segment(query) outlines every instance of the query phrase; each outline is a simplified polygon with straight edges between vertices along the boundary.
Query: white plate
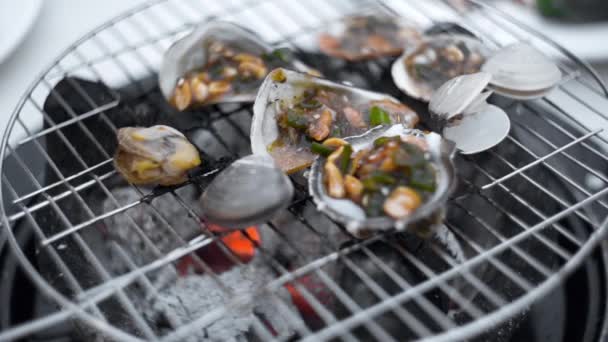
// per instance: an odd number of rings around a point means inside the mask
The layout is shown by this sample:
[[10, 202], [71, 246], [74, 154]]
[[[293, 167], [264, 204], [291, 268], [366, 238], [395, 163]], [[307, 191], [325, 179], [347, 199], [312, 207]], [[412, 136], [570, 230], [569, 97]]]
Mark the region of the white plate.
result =
[[11, 1], [5, 0], [0, 2], [0, 64], [9, 56], [25, 37], [35, 22], [42, 6], [42, 0], [23, 0]]

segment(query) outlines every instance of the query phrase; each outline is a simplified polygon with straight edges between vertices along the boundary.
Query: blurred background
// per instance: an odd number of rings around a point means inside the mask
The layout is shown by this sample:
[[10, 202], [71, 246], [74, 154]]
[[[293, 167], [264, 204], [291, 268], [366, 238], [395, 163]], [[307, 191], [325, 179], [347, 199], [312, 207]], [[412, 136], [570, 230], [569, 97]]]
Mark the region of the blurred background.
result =
[[[11, 114], [19, 99], [39, 73], [76, 40], [89, 31], [130, 8], [144, 4], [150, 0], [85, 0], [55, 0], [51, 1], [35, 0], [22, 0], [18, 1], [0, 0], [0, 81], [0, 133], [2, 133]], [[575, 54], [594, 66], [604, 80], [608, 80], [608, 0], [486, 0], [526, 24], [536, 29], [564, 46]], [[466, 10], [466, 0], [447, 0], [460, 7]]]

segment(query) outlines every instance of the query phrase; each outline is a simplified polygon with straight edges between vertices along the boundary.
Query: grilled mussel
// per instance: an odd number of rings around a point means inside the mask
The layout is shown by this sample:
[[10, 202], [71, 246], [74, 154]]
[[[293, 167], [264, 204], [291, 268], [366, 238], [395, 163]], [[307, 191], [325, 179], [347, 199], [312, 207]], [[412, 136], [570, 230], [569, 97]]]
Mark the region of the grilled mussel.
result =
[[375, 15], [354, 16], [348, 17], [331, 25], [329, 32], [322, 33], [319, 37], [319, 47], [321, 51], [328, 55], [350, 61], [368, 60], [386, 56], [396, 56], [402, 53], [404, 46], [415, 44], [420, 40], [421, 35], [415, 26], [405, 23], [404, 19], [386, 14], [373, 14]]
[[116, 168], [126, 180], [133, 184], [150, 185], [156, 184], [165, 185], [173, 185], [181, 183], [187, 180], [187, 172], [200, 164], [201, 162], [198, 150], [189, 142], [183, 134], [173, 128], [161, 125], [146, 127], [127, 127], [119, 129], [117, 134], [118, 142], [118, 148], [114, 157], [114, 163]]
[[362, 134], [374, 126], [398, 123], [411, 128], [418, 124], [418, 115], [411, 109], [390, 96], [348, 86], [294, 71], [279, 68], [271, 72], [261, 87], [254, 105], [254, 115], [251, 131], [251, 141], [253, 154], [271, 155], [280, 168], [288, 173], [297, 172], [311, 165], [316, 155], [326, 150], [322, 142], [332, 138], [339, 138]]
[[191, 33], [174, 43], [165, 53], [159, 73], [159, 84], [164, 97], [176, 108], [181, 111], [191, 107], [224, 102], [248, 102], [254, 100], [257, 89], [269, 71], [278, 66], [289, 66], [296, 69], [310, 71], [302, 63], [295, 60], [291, 51], [284, 49], [273, 49], [254, 33], [230, 22], [212, 21], [201, 25]]
[[391, 70], [393, 79], [398, 88], [411, 97], [428, 102], [433, 92], [448, 80], [461, 75], [474, 73], [479, 71], [486, 59], [489, 53], [486, 47], [477, 39], [468, 35], [460, 34], [436, 34], [425, 36], [420, 43], [405, 50], [404, 54], [394, 62]]
[[454, 169], [451, 159], [454, 152], [454, 144], [433, 133], [425, 133], [399, 125], [377, 127], [362, 135], [348, 138], [327, 140], [324, 144], [330, 151], [316, 159], [312, 167], [309, 179], [309, 190], [319, 209], [335, 220], [344, 224], [351, 233], [359, 237], [364, 237], [374, 230], [386, 230], [394, 228], [398, 230], [410, 229], [425, 236], [443, 219], [444, 206], [453, 183]]

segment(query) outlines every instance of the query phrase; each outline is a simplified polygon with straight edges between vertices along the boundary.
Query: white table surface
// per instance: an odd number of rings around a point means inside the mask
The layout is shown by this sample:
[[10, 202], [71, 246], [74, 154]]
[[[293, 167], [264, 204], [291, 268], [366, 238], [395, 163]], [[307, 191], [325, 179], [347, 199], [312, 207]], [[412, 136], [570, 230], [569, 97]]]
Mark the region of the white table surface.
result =
[[0, 134], [4, 132], [7, 123], [13, 111], [21, 96], [39, 73], [52, 62], [52, 60], [77, 39], [92, 29], [124, 11], [146, 1], [146, 0], [48, 0], [44, 3], [37, 21], [23, 42], [10, 57], [0, 64]]

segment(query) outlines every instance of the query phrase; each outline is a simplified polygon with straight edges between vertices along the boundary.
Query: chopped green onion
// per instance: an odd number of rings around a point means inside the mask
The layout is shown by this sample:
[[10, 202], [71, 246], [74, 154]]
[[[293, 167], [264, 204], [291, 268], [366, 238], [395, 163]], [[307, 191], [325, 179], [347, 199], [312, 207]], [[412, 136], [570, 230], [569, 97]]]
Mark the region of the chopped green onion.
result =
[[422, 164], [426, 162], [425, 154], [424, 151], [417, 146], [407, 143], [402, 143], [399, 149], [396, 150], [392, 155], [393, 162], [400, 167], [408, 167], [417, 166]]
[[304, 130], [308, 127], [308, 123], [306, 118], [302, 115], [296, 113], [292, 111], [288, 111], [287, 118], [286, 122], [287, 126], [292, 127], [299, 130]]
[[391, 140], [389, 137], [381, 137], [373, 141], [374, 148], [375, 147], [377, 148], [383, 146]]
[[416, 145], [410, 143], [402, 142], [401, 147], [401, 149], [405, 150], [409, 155], [410, 157], [410, 165], [417, 166], [424, 164], [424, 163], [428, 161], [426, 160], [425, 153], [421, 148]]
[[209, 70], [209, 75], [212, 79], [219, 78], [222, 74], [223, 71], [225, 67], [222, 63], [220, 63], [213, 65]]
[[389, 174], [381, 171], [374, 171], [372, 175], [362, 180], [363, 185], [366, 190], [375, 191], [379, 189], [380, 185], [391, 185], [396, 183], [396, 179]]
[[436, 190], [436, 185], [435, 172], [430, 166], [413, 169], [412, 174], [410, 180], [410, 186], [416, 189], [424, 191], [433, 192]]
[[376, 126], [386, 124], [391, 124], [392, 122], [390, 117], [388, 113], [384, 110], [377, 106], [373, 106], [370, 110], [370, 126]]
[[342, 136], [340, 127], [338, 126], [334, 126], [330, 135], [332, 137], [340, 137]]
[[318, 154], [322, 156], [327, 157], [336, 150], [332, 148], [316, 142], [312, 142], [311, 147], [311, 151], [316, 154]]
[[387, 173], [380, 171], [376, 171], [372, 174], [371, 178], [375, 180], [377, 183], [384, 184], [388, 185], [396, 183], [396, 179], [394, 177]]
[[343, 174], [345, 174], [348, 172], [350, 163], [351, 161], [351, 157], [353, 150], [351, 145], [345, 145], [342, 153], [340, 159], [340, 168]]
[[423, 64], [414, 64], [415, 74], [419, 80], [424, 78], [425, 71], [427, 68], [427, 66]]
[[376, 191], [379, 189], [379, 185], [371, 178], [365, 178], [367, 179], [363, 179], [362, 182], [364, 189], [368, 191]]
[[395, 137], [381, 137], [374, 140], [373, 145], [377, 148], [383, 146], [387, 143], [394, 140], [398, 140], [400, 138], [397, 136], [393, 136]]
[[267, 61], [271, 61], [277, 59], [284, 62], [289, 62], [291, 58], [291, 50], [287, 48], [279, 48], [267, 53], [262, 54], [262, 58]]
[[372, 217], [377, 217], [383, 215], [383, 205], [385, 201], [386, 197], [379, 192], [375, 191], [364, 195], [363, 202], [365, 205], [365, 209], [367, 216]]
[[291, 50], [287, 48], [278, 48], [280, 49], [275, 49], [272, 53], [273, 55], [284, 62], [289, 62], [291, 58]]

